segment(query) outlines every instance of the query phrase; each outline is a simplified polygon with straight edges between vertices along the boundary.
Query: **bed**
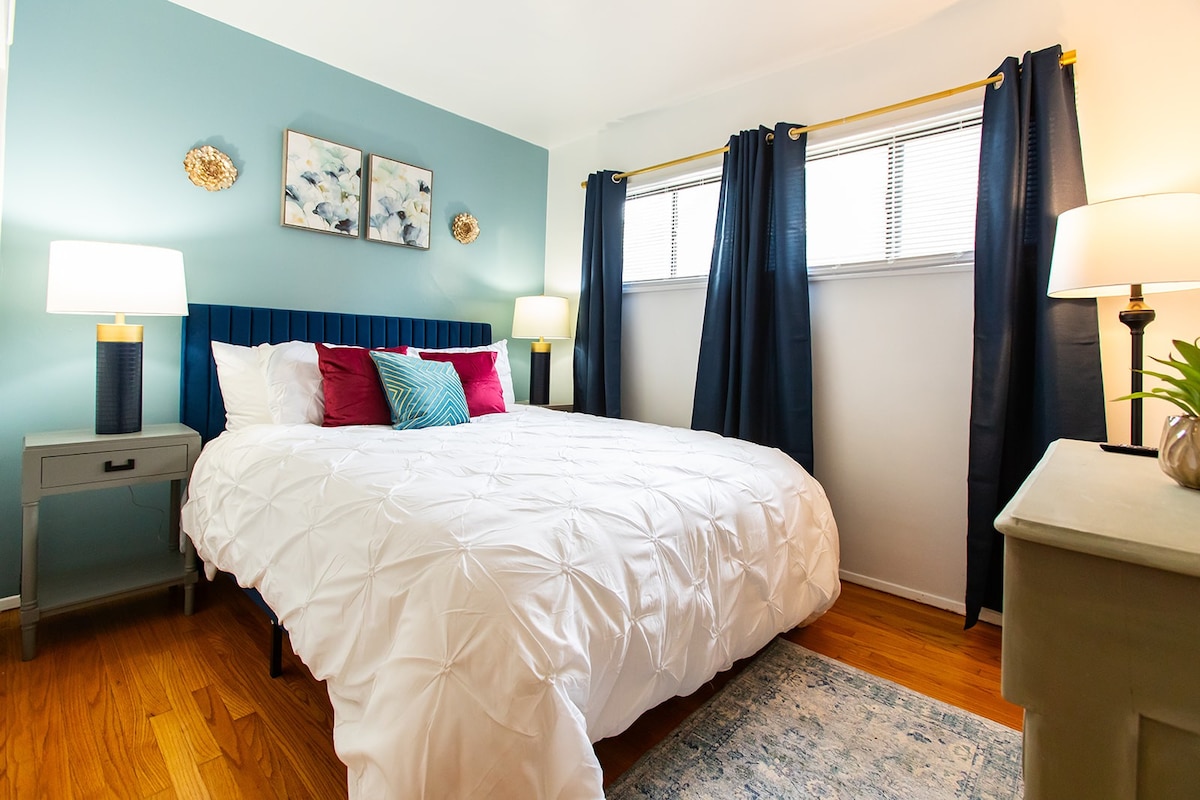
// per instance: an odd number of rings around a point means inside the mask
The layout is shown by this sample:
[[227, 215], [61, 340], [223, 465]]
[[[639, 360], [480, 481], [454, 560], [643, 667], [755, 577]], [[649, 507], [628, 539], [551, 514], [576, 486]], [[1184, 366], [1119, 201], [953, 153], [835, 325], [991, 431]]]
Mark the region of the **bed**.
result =
[[397, 431], [385, 426], [254, 425], [220, 434], [223, 413], [207, 341], [320, 341], [367, 346], [483, 346], [492, 338], [487, 325], [326, 315], [316, 328], [307, 313], [192, 305], [184, 335], [184, 419], [208, 439], [190, 482], [182, 524], [208, 569], [227, 572], [260, 595], [289, 632], [295, 653], [328, 688], [335, 713], [334, 742], [354, 798], [431, 797], [602, 798], [602, 774], [591, 743], [623, 731], [644, 711], [673, 696], [690, 693], [737, 659], [756, 653], [778, 633], [809, 621], [831, 606], [839, 591], [837, 529], [821, 486], [779, 451], [711, 434], [522, 406], [453, 426]]

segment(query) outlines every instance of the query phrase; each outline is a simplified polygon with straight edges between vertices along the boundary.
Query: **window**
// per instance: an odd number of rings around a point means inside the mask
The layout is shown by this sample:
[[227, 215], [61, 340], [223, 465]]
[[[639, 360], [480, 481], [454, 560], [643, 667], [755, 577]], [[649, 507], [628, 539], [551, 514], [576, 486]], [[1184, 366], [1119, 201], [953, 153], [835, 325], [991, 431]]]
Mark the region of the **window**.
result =
[[[808, 267], [811, 276], [861, 274], [972, 265], [981, 117], [977, 110], [850, 139], [809, 145], [806, 166]], [[710, 265], [720, 184], [718, 169], [630, 190], [625, 205], [624, 283], [643, 284], [706, 275]]]
[[720, 170], [716, 169], [680, 180], [658, 183], [630, 191], [626, 198], [624, 224], [624, 283], [634, 283], [703, 276], [707, 275], [711, 261], [720, 186]]
[[981, 122], [979, 110], [969, 114], [867, 137], [810, 147], [806, 161], [807, 254], [810, 275], [858, 273], [972, 265]]

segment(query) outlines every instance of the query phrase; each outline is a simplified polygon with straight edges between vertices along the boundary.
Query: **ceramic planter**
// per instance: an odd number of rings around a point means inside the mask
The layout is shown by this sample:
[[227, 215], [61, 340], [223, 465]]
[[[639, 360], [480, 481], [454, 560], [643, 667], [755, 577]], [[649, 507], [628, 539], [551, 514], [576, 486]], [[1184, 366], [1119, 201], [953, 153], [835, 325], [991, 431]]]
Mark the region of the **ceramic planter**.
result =
[[1165, 421], [1159, 448], [1158, 462], [1162, 471], [1185, 487], [1200, 490], [1200, 417], [1192, 416], [1168, 416]]

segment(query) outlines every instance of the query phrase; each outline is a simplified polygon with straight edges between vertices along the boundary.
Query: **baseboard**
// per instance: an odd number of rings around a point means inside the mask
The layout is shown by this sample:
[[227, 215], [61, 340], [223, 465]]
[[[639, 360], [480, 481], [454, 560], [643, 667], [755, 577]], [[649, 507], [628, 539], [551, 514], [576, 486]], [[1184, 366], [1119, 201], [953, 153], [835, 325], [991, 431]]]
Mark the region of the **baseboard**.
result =
[[16, 609], [20, 607], [20, 599], [19, 595], [0, 598], [0, 612]]
[[[841, 570], [839, 574], [842, 580], [853, 583], [952, 612], [965, 617], [966, 613], [965, 603], [912, 589], [907, 587], [867, 576]], [[1002, 614], [986, 608], [981, 610], [980, 620], [1002, 627], [1003, 621]]]

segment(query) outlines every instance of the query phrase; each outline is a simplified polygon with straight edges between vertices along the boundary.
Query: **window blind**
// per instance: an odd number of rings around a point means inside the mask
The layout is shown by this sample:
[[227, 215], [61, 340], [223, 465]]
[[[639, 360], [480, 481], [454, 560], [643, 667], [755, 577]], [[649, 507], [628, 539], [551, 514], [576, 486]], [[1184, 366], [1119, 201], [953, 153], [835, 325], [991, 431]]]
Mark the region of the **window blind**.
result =
[[979, 111], [958, 118], [810, 149], [806, 165], [808, 267], [810, 274], [888, 271], [918, 267], [952, 266], [973, 263], [974, 228], [981, 120]]
[[[807, 259], [809, 275], [858, 274], [972, 265], [981, 119], [981, 109], [961, 113], [824, 144], [809, 145], [806, 163]], [[624, 284], [637, 284], [706, 275], [710, 267], [720, 186], [720, 169], [715, 169], [630, 190], [625, 204]]]
[[624, 225], [624, 283], [641, 282], [707, 275], [710, 266], [720, 186], [720, 170], [692, 176], [681, 182], [663, 182], [630, 191], [626, 199]]

